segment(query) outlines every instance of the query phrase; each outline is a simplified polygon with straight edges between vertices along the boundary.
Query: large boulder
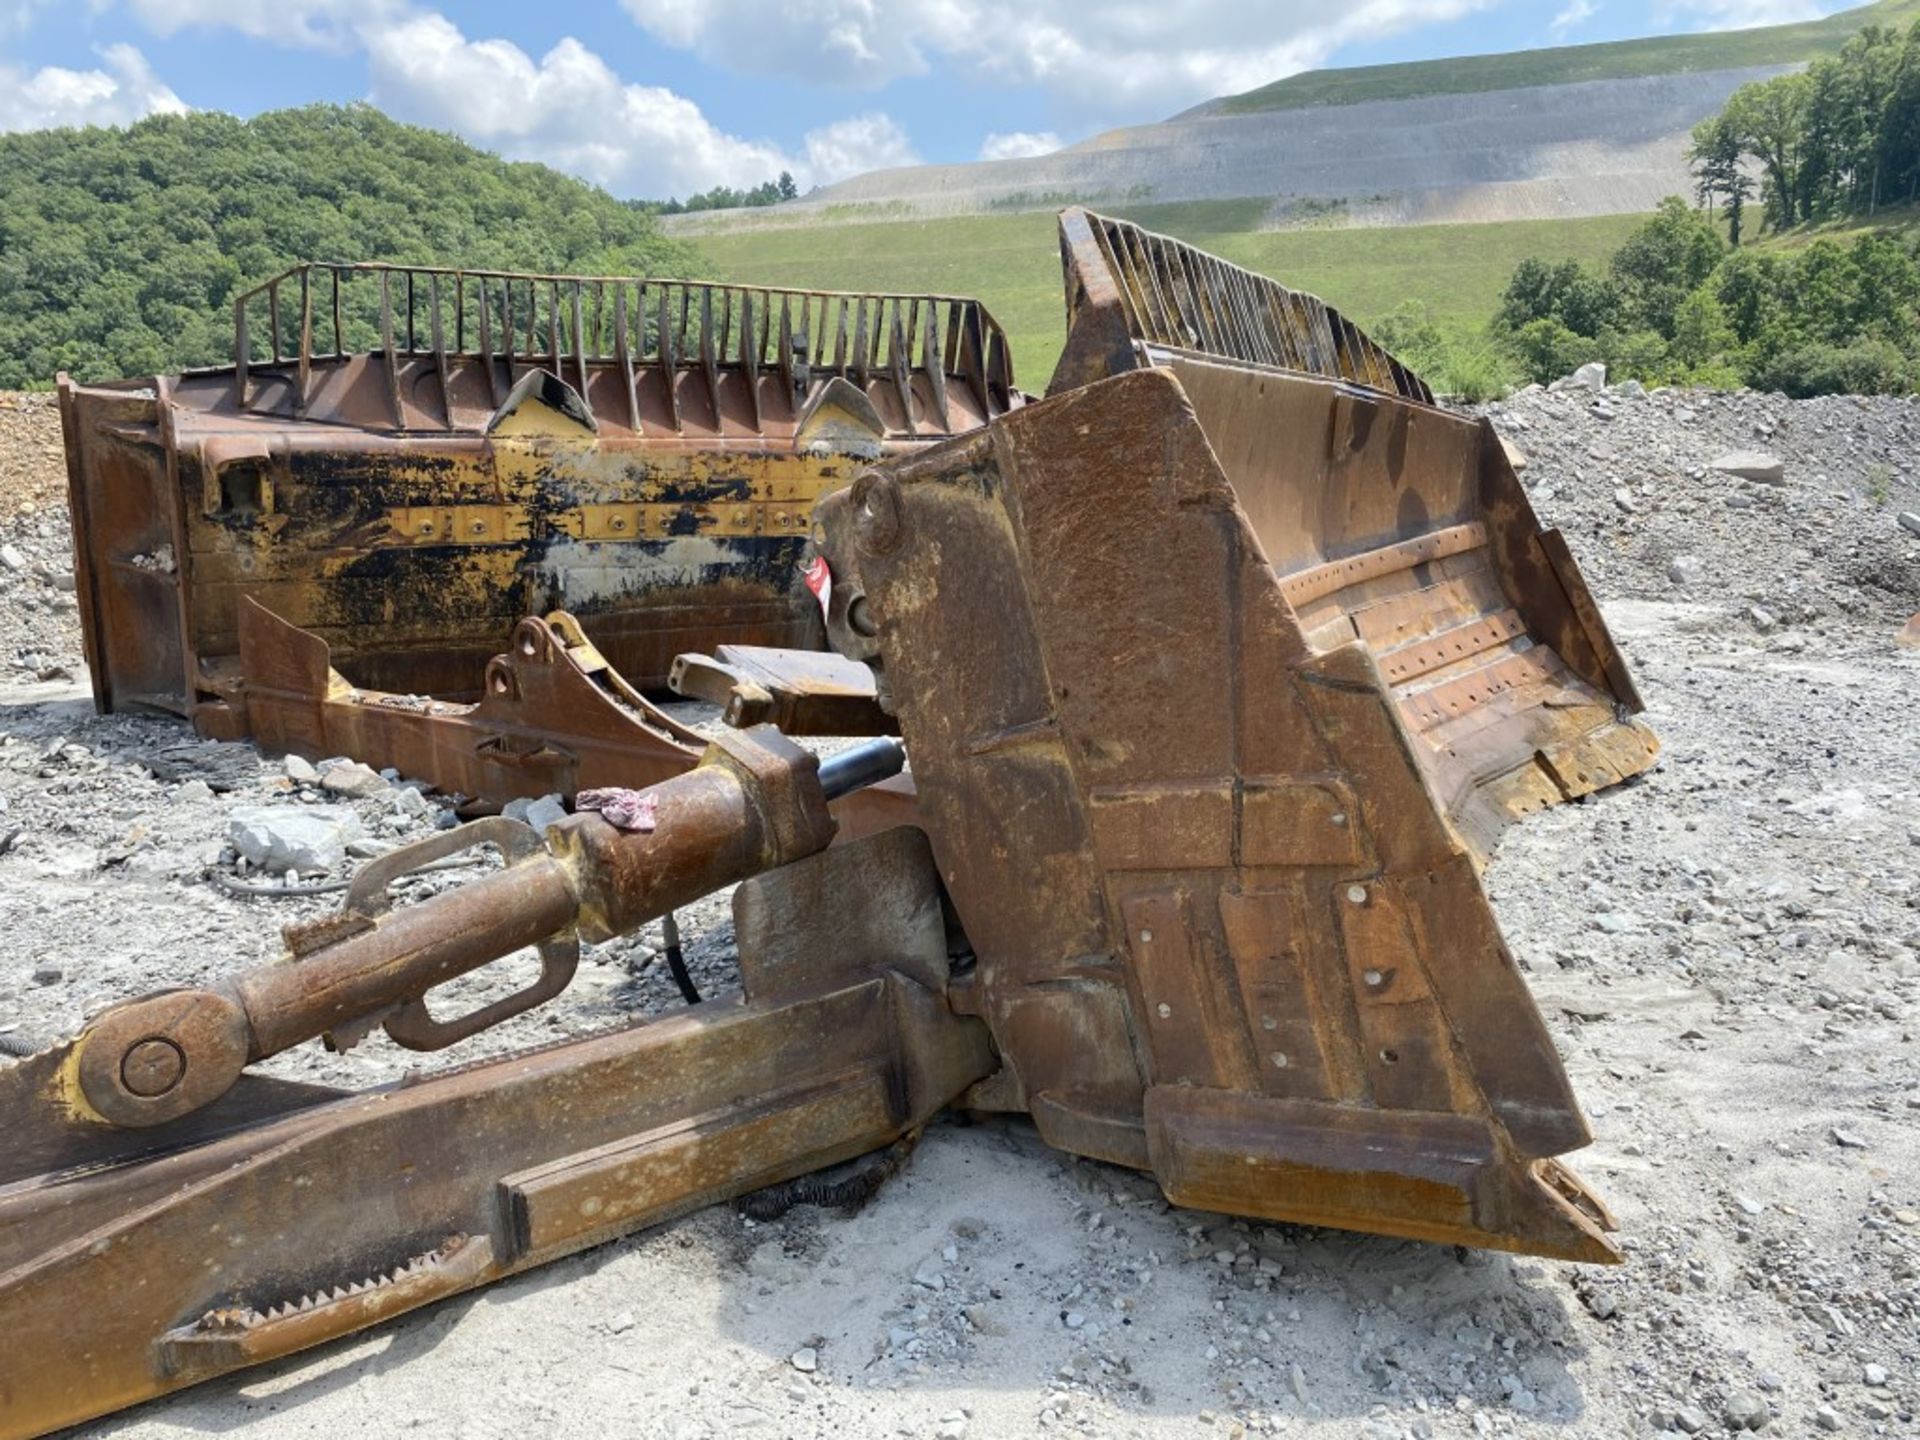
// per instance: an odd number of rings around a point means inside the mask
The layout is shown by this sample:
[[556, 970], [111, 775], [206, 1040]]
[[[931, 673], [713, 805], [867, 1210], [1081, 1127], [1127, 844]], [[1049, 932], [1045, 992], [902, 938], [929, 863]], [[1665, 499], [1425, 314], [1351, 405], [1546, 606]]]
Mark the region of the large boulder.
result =
[[1554, 382], [1549, 388], [1556, 392], [1579, 389], [1600, 392], [1606, 390], [1608, 370], [1605, 364], [1598, 362], [1590, 362], [1581, 366], [1570, 375]]
[[1709, 469], [1718, 473], [1769, 485], [1781, 485], [1785, 483], [1786, 466], [1784, 460], [1774, 454], [1758, 451], [1739, 451], [1723, 455], [1711, 463]]
[[235, 808], [229, 815], [229, 842], [250, 865], [275, 873], [290, 871], [313, 873], [332, 871], [344, 862], [347, 844], [361, 836], [360, 822], [349, 808], [325, 805], [266, 805]]

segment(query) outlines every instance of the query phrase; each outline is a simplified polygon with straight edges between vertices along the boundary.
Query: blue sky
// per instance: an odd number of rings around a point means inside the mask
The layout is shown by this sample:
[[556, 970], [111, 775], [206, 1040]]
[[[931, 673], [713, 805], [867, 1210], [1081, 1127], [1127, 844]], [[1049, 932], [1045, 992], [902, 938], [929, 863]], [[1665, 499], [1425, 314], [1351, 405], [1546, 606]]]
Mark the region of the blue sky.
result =
[[1120, 125], [1160, 119], [1198, 102], [1322, 65], [1353, 65], [1814, 18], [1847, 7], [1851, 0], [1092, 0], [566, 0], [546, 5], [465, 0], [0, 0], [0, 131], [79, 123], [123, 123], [154, 112], [200, 107], [246, 115], [291, 104], [369, 99], [396, 117], [445, 129], [512, 157], [543, 160], [628, 196], [682, 194], [717, 183], [748, 185], [790, 168], [805, 187], [886, 165], [1035, 153]]

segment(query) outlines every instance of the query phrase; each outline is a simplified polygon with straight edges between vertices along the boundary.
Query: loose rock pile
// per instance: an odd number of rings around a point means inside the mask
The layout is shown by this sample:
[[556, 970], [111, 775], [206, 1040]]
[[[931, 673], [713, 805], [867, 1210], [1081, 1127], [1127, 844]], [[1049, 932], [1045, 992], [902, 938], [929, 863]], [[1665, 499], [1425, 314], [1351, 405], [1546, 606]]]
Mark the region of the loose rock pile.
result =
[[1908, 521], [1920, 507], [1920, 403], [1910, 398], [1829, 397], [1800, 403], [1773, 396], [1569, 384], [1551, 391], [1533, 387], [1485, 411], [1527, 458], [1523, 478], [1541, 517], [1563, 529], [1590, 582], [1603, 595], [1711, 602], [1762, 630], [1784, 624], [1819, 625], [1847, 619], [1897, 628], [1920, 608], [1920, 549]]

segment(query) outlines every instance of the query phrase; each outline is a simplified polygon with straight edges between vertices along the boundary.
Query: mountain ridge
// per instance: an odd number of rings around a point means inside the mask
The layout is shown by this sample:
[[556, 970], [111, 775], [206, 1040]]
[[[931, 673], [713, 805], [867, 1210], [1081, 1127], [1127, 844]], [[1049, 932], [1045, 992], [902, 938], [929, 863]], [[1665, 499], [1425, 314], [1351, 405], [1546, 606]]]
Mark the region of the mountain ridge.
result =
[[1692, 127], [1719, 110], [1734, 90], [1835, 52], [1865, 26], [1920, 21], [1920, 0], [1879, 0], [1813, 22], [1304, 73], [1237, 96], [1218, 97], [1167, 120], [1108, 130], [1042, 157], [891, 168], [851, 177], [790, 203], [753, 213], [718, 212], [668, 225], [686, 234], [1046, 209], [1069, 203], [1114, 206], [1265, 199], [1262, 228], [1333, 224], [1393, 225], [1574, 218], [1648, 210], [1664, 196], [1693, 190], [1687, 155]]
[[1805, 64], [1822, 55], [1837, 53], [1852, 36], [1872, 24], [1905, 26], [1920, 19], [1920, 0], [1876, 0], [1820, 19], [1732, 31], [1696, 32], [1358, 67], [1309, 70], [1236, 95], [1216, 97], [1170, 118], [1177, 120], [1209, 114], [1241, 114], [1451, 94], [1468, 94], [1574, 83]]

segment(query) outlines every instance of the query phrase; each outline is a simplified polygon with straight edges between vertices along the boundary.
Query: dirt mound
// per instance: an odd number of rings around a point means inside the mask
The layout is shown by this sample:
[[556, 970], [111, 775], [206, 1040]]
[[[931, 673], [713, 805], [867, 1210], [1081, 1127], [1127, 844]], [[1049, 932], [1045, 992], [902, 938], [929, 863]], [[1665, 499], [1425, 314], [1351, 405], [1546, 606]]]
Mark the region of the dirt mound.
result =
[[57, 399], [52, 392], [0, 392], [0, 616], [5, 640], [0, 640], [0, 685], [9, 680], [58, 679], [78, 672], [82, 663], [74, 587], [73, 559], [66, 504], [66, 473]]
[[0, 392], [0, 516], [9, 516], [27, 507], [37, 508], [63, 501], [67, 485], [57, 399], [52, 392]]

